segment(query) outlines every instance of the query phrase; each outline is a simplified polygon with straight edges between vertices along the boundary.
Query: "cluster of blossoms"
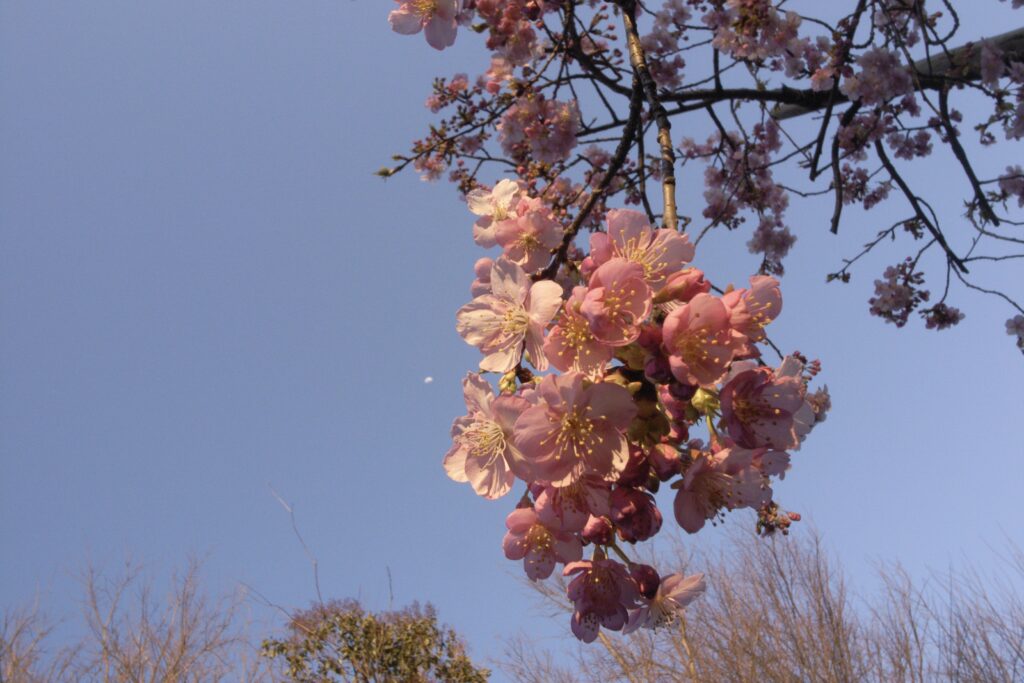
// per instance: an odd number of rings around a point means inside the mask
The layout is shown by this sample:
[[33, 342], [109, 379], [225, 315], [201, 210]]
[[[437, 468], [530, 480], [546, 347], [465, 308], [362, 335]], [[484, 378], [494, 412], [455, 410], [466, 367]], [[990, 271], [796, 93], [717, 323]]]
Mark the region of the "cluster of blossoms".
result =
[[743, 220], [739, 211], [746, 210], [752, 211], [758, 216], [758, 224], [748, 245], [750, 252], [764, 255], [763, 271], [778, 274], [783, 272], [782, 262], [796, 240], [784, 223], [784, 215], [789, 203], [789, 195], [775, 182], [772, 172], [773, 156], [781, 147], [779, 127], [770, 120], [755, 125], [749, 136], [744, 136], [737, 132], [713, 134], [706, 143], [698, 144], [690, 139], [684, 139], [680, 146], [685, 160], [715, 158], [718, 163], [708, 165], [705, 170], [706, 204], [703, 215], [714, 223], [721, 223], [734, 228]]
[[[569, 248], [562, 263], [557, 255], [565, 230], [540, 200], [515, 181], [503, 180], [490, 190], [480, 188], [467, 196], [469, 208], [478, 218], [472, 230], [478, 245], [502, 248], [501, 256], [478, 261], [471, 301], [457, 312], [457, 332], [483, 354], [479, 370], [498, 374], [498, 391], [479, 373], [470, 373], [463, 382], [467, 413], [452, 424], [453, 445], [443, 460], [447, 474], [489, 500], [503, 497], [522, 484], [522, 494], [506, 521], [505, 556], [521, 561], [529, 579], [546, 579], [562, 564], [573, 609], [571, 631], [585, 643], [596, 639], [600, 628], [626, 631], [663, 625], [705, 588], [702, 576], [662, 575], [653, 567], [628, 559], [627, 546], [655, 537], [664, 522], [654, 494], [664, 487], [674, 490], [672, 517], [687, 533], [694, 533], [732, 509], [755, 509], [763, 533], [784, 530], [799, 516], [783, 512], [773, 500], [771, 478], [784, 476], [793, 452], [829, 408], [827, 391], [808, 392], [808, 383], [820, 368], [797, 355], [787, 356], [777, 368], [762, 363], [757, 345], [782, 308], [778, 282], [770, 276], [753, 276], [748, 287], [715, 295], [703, 272], [691, 265], [695, 251], [686, 234], [652, 227], [643, 213], [611, 209], [605, 216], [605, 230], [591, 233], [588, 253]], [[703, 422], [708, 430], [703, 440], [690, 432]], [[551, 278], [544, 277], [553, 257], [557, 268]]]
[[729, 54], [739, 60], [759, 61], [788, 54], [798, 54], [803, 48], [799, 44], [798, 29], [802, 19], [794, 12], [779, 12], [770, 0], [728, 0], [721, 8], [704, 15], [703, 22], [714, 30], [713, 45], [718, 49]]
[[840, 86], [840, 91], [852, 100], [858, 100], [865, 106], [873, 106], [882, 104], [895, 97], [909, 93], [913, 85], [910, 73], [903, 68], [901, 57], [894, 52], [882, 47], [877, 47], [866, 51], [859, 56], [856, 63], [859, 68], [854, 74], [844, 79]]
[[908, 321], [911, 314], [920, 304], [929, 301], [930, 292], [920, 286], [924, 284], [924, 278], [921, 272], [915, 272], [915, 263], [910, 257], [895, 266], [887, 267], [881, 280], [874, 280], [875, 296], [869, 299], [870, 313], [902, 328]]
[[519, 98], [504, 116], [498, 126], [503, 151], [513, 159], [524, 160], [529, 158], [544, 163], [552, 163], [565, 160], [576, 145], [576, 138], [579, 127], [579, 112], [575, 101], [565, 102], [547, 99], [542, 94], [532, 94]]
[[685, 66], [685, 61], [680, 54], [681, 49], [680, 40], [691, 17], [690, 9], [683, 0], [668, 0], [661, 9], [655, 13], [653, 26], [650, 32], [643, 36], [641, 44], [650, 59], [652, 75], [659, 86], [668, 88], [680, 86], [682, 80], [682, 71]]
[[[655, 538], [666, 520], [658, 501], [671, 502], [671, 518], [686, 533], [696, 533], [738, 508], [754, 510], [759, 534], [784, 533], [800, 516], [778, 506], [771, 487], [787, 473], [793, 453], [831, 407], [827, 390], [808, 388], [821, 368], [796, 352], [770, 364], [761, 357], [766, 328], [780, 314], [782, 263], [795, 241], [786, 216], [791, 196], [812, 195], [779, 183], [773, 167], [796, 158], [835, 193], [833, 232], [845, 205], [872, 207], [899, 191], [915, 211], [879, 236], [895, 236], [897, 228], [945, 249], [948, 265], [968, 272], [961, 257], [942, 239], [937, 216], [909, 189], [890, 158], [912, 160], [932, 154], [934, 142], [955, 147], [961, 116], [947, 105], [951, 84], [972, 86], [997, 104], [990, 120], [976, 127], [982, 143], [992, 144], [998, 127], [1011, 139], [1024, 137], [1024, 64], [989, 41], [967, 48], [956, 69], [977, 69], [970, 80], [952, 69], [937, 80], [915, 76], [908, 49], [923, 38], [947, 51], [936, 31], [940, 14], [926, 14], [923, 0], [862, 1], [826, 35], [802, 36], [799, 31], [826, 25], [788, 10], [780, 0], [663, 0], [659, 3], [587, 0], [398, 0], [388, 19], [399, 34], [420, 33], [437, 50], [453, 45], [459, 26], [486, 37], [490, 67], [474, 81], [464, 74], [436, 81], [426, 106], [446, 115], [385, 177], [410, 164], [430, 180], [448, 171], [476, 218], [472, 239], [491, 253], [475, 262], [470, 302], [457, 311], [457, 332], [483, 356], [462, 383], [467, 413], [452, 424], [453, 445], [443, 460], [447, 474], [489, 500], [513, 495], [502, 549], [533, 580], [547, 579], [559, 567], [568, 582], [573, 634], [589, 643], [604, 629], [626, 632], [665, 624], [706, 588], [703, 577], [663, 572], [630, 558], [630, 546]], [[680, 215], [675, 201], [677, 150], [683, 163], [703, 161], [705, 229], [754, 223], [747, 247], [763, 261], [745, 287], [716, 288], [694, 264], [694, 244], [674, 227], [702, 217]], [[887, 269], [870, 302], [872, 313], [901, 328], [916, 310], [928, 329], [946, 329], [965, 317], [944, 300], [930, 302], [917, 257]], [[989, 203], [1015, 201], [1024, 208], [1024, 171], [1013, 165], [1003, 177], [980, 181], [966, 165], [974, 193], [967, 216], [999, 227]], [[800, 145], [779, 125], [786, 107], [824, 111], [816, 139]], [[704, 110], [715, 125], [705, 142], [673, 140], [669, 117]], [[684, 52], [707, 46], [715, 72], [683, 84]], [[924, 123], [918, 91], [943, 85], [939, 109]], [[589, 83], [604, 109], [582, 115], [576, 86]], [[658, 227], [647, 187], [662, 183], [664, 227]], [[479, 179], [493, 163], [511, 174], [490, 188]], [[1006, 324], [1024, 351], [1024, 315]], [[753, 77], [753, 87], [735, 87], [740, 75]], [[609, 208], [613, 200], [645, 211]], [[849, 281], [847, 268], [828, 279]], [[756, 120], [742, 108], [756, 106]]]

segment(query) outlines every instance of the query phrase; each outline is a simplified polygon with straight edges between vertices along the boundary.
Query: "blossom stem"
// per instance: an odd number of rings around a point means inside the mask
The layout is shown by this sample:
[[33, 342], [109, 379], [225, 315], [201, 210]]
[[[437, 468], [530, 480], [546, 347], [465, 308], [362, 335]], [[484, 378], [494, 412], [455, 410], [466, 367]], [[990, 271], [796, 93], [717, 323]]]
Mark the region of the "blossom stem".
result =
[[676, 198], [676, 182], [674, 170], [675, 158], [671, 137], [671, 123], [657, 92], [657, 85], [650, 72], [645, 53], [641, 43], [635, 17], [636, 4], [635, 0], [625, 0], [621, 4], [631, 63], [637, 78], [642, 85], [652, 114], [656, 122], [658, 130], [657, 138], [661, 149], [661, 169], [664, 206], [663, 223], [665, 227], [674, 231], [678, 229]]
[[607, 546], [609, 548], [621, 559], [628, 565], [626, 566], [631, 566], [633, 563], [617, 544], [613, 539]]

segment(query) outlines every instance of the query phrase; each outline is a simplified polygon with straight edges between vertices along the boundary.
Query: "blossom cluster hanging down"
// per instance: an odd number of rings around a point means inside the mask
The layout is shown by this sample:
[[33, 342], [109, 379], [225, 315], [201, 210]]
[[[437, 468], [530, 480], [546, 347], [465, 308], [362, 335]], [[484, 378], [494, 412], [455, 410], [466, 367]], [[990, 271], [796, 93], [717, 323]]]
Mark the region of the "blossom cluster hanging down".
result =
[[[419, 33], [437, 50], [452, 45], [460, 25], [486, 35], [491, 67], [473, 84], [465, 74], [437, 81], [427, 105], [432, 111], [455, 110], [453, 117], [415, 145], [411, 162], [428, 180], [450, 170], [476, 220], [468, 234], [491, 254], [476, 261], [469, 301], [456, 312], [456, 332], [480, 352], [479, 365], [462, 381], [467, 414], [455, 419], [443, 465], [449, 477], [488, 499], [510, 501], [502, 550], [534, 581], [562, 571], [572, 605], [571, 630], [583, 642], [595, 641], [602, 629], [625, 632], [667, 624], [706, 588], [704, 578], [638, 562], [634, 547], [657, 536], [667, 518], [692, 535], [737, 509], [751, 509], [760, 534], [784, 533], [800, 516], [777, 505], [772, 486], [788, 472], [792, 455], [830, 407], [827, 390], [808, 387], [821, 367], [796, 352], [770, 363], [762, 353], [768, 327], [782, 312], [781, 261], [794, 239], [782, 221], [789, 197], [773, 179], [770, 159], [783, 146], [779, 127], [769, 120], [745, 136], [723, 130], [706, 144], [682, 140], [683, 159], [707, 158], [728, 144], [729, 161], [706, 173], [708, 218], [738, 226], [740, 210], [757, 213], [760, 227], [753, 237], [765, 259], [760, 272], [741, 286], [715, 287], [695, 263], [695, 245], [676, 216], [673, 148], [654, 85], [678, 84], [680, 31], [697, 3], [666, 2], [649, 36], [637, 34], [634, 2], [607, 3], [546, 0], [400, 0], [389, 21], [398, 33]], [[716, 32], [715, 47], [740, 59], [772, 60], [798, 71], [797, 61], [826, 70], [822, 51], [797, 35], [798, 16], [758, 10], [764, 2], [727, 2], [703, 19]], [[586, 127], [575, 90], [538, 78], [560, 53], [566, 61], [598, 62], [633, 75], [621, 138], [613, 152], [593, 142], [578, 152]], [[589, 30], [559, 46], [544, 24], [544, 15], [562, 13], [567, 30], [578, 30], [573, 13], [578, 5], [597, 9]], [[601, 28], [617, 13], [629, 38], [630, 60], [610, 56], [614, 31]], [[657, 128], [661, 159], [644, 159], [644, 105]], [[489, 186], [478, 178], [478, 170], [499, 153], [511, 175]], [[647, 179], [663, 188], [664, 211], [660, 224], [645, 193]], [[893, 87], [865, 77], [857, 88], [865, 95]]]
[[667, 574], [630, 559], [629, 546], [653, 538], [663, 526], [663, 516], [653, 495], [664, 486], [674, 490], [671, 518], [691, 534], [733, 509], [752, 508], [763, 534], [786, 529], [798, 515], [783, 512], [773, 500], [772, 478], [785, 476], [792, 453], [829, 407], [827, 391], [807, 389], [819, 366], [797, 355], [786, 356], [776, 368], [762, 362], [758, 344], [783, 307], [778, 281], [770, 276], [753, 276], [747, 287], [714, 294], [711, 283], [693, 263], [696, 251], [685, 233], [652, 227], [643, 213], [619, 209], [607, 210], [604, 229], [590, 234], [588, 255], [576, 249], [551, 279], [541, 277], [562, 237], [563, 227], [540, 197], [531, 196], [523, 185], [508, 179], [468, 194], [469, 208], [479, 216], [472, 231], [479, 245], [502, 247], [498, 259], [480, 259], [471, 291], [476, 296], [456, 313], [458, 334], [482, 353], [479, 369], [499, 376], [497, 392], [482, 374], [471, 372], [463, 382], [466, 411], [452, 426], [453, 445], [443, 460], [447, 474], [489, 500], [515, 492], [519, 501], [506, 519], [505, 557], [520, 562], [530, 580], [547, 579], [559, 565], [569, 578], [568, 596], [575, 606], [570, 627], [585, 643], [596, 639], [600, 628], [625, 631], [664, 624], [705, 589], [703, 577]]

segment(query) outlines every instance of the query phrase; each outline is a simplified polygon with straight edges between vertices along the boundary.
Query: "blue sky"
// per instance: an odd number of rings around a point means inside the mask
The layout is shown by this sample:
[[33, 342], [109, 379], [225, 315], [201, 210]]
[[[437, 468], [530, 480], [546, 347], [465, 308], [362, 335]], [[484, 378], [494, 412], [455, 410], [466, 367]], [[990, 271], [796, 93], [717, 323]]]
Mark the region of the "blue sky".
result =
[[[479, 358], [454, 332], [454, 311], [467, 300], [473, 261], [481, 255], [468, 237], [472, 218], [447, 184], [425, 184], [409, 173], [382, 182], [371, 173], [424, 132], [431, 115], [421, 106], [434, 75], [482, 69], [480, 42], [465, 34], [444, 54], [389, 32], [385, 19], [390, 3], [365, 1], [73, 2], [9, 0], [0, 4], [0, 546], [0, 607], [36, 597], [56, 616], [75, 614], [78, 585], [72, 575], [88, 561], [113, 571], [129, 554], [161, 572], [183, 564], [189, 553], [204, 556], [211, 590], [223, 590], [244, 582], [283, 606], [305, 606], [314, 596], [310, 567], [270, 486], [295, 505], [299, 526], [318, 558], [324, 595], [362, 598], [371, 609], [387, 607], [390, 568], [396, 603], [431, 600], [482, 657], [500, 655], [501, 639], [523, 628], [553, 636], [568, 626], [537, 615], [513, 565], [500, 555], [503, 519], [515, 501], [488, 502], [446, 479], [440, 464], [452, 419], [463, 412], [460, 380]], [[794, 204], [790, 215], [798, 239], [783, 282], [784, 312], [771, 331], [779, 346], [822, 358], [835, 412], [813, 435], [776, 492], [784, 506], [805, 513], [856, 579], [870, 585], [875, 560], [901, 560], [913, 573], [970, 559], [984, 569], [1007, 538], [1024, 544], [1017, 501], [1024, 474], [1019, 424], [1024, 363], [1002, 326], [1010, 312], [996, 300], [964, 294], [950, 300], [968, 315], [953, 331], [898, 330], [866, 315], [872, 280], [905, 251], [867, 260], [850, 285], [824, 285], [824, 274], [904, 211], [896, 198], [868, 215], [852, 213], [838, 237], [828, 234], [829, 200]], [[743, 282], [758, 264], [742, 245], [747, 236], [721, 234], [702, 243], [697, 260], [716, 282]], [[949, 226], [957, 226], [967, 186], [948, 159], [940, 157], [909, 169], [909, 178], [930, 187]], [[985, 2], [987, 10], [965, 18], [964, 38], [998, 33], [1022, 21], [1003, 4]], [[1020, 146], [1003, 144], [987, 151], [979, 174], [989, 178], [1020, 158]], [[700, 170], [688, 168], [681, 178], [683, 213], [699, 199]], [[714, 543], [722, 533], [711, 529], [693, 543]], [[1021, 288], [1011, 271], [994, 285]]]

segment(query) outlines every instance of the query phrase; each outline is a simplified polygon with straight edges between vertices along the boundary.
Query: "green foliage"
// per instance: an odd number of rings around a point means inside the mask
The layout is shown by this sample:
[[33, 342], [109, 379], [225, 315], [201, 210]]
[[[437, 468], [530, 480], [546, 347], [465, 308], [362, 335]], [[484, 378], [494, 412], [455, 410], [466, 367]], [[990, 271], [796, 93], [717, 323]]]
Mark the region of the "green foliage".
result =
[[463, 642], [450, 627], [439, 625], [432, 606], [421, 607], [416, 603], [402, 610], [376, 614], [365, 611], [357, 601], [347, 600], [318, 605], [292, 616], [287, 639], [266, 639], [261, 647], [263, 656], [285, 662], [288, 680], [298, 683], [322, 683], [338, 681], [351, 681], [357, 683], [382, 683], [386, 682], [423, 683], [438, 681], [457, 683], [486, 683], [490, 673], [487, 669], [477, 668], [467, 656]]

